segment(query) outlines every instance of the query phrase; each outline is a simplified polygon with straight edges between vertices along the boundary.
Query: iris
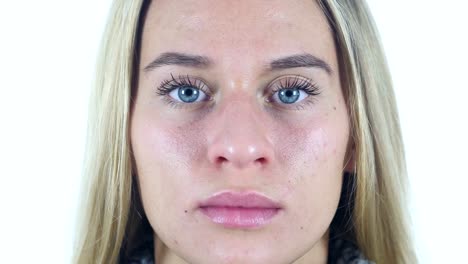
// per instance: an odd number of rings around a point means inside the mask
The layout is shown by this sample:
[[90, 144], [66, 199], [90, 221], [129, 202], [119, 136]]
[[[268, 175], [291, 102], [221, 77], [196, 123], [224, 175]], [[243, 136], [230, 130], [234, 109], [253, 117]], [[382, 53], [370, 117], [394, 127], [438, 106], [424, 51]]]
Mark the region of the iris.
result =
[[286, 104], [291, 104], [295, 102], [296, 102], [300, 95], [300, 91], [297, 89], [281, 89], [278, 94], [278, 96], [281, 101], [282, 102]]
[[186, 103], [191, 103], [197, 100], [199, 96], [199, 92], [198, 89], [193, 89], [195, 88], [187, 86], [185, 87], [180, 87], [178, 91], [178, 95], [181, 100], [182, 101]]

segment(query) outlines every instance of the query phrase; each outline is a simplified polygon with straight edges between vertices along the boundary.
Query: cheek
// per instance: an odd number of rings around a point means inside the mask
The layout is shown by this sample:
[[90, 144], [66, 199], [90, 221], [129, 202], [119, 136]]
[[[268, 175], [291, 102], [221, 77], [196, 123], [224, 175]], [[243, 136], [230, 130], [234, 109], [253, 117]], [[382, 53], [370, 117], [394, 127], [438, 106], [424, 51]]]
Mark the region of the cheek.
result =
[[[288, 176], [288, 192], [292, 194], [290, 198], [292, 204], [297, 205], [296, 212], [303, 212], [309, 215], [299, 219], [310, 219], [312, 221], [318, 221], [317, 216], [330, 217], [333, 213], [339, 199], [344, 162], [348, 142], [349, 130], [347, 116], [343, 105], [343, 111], [335, 110], [328, 115], [294, 125], [287, 125], [288, 129], [283, 131], [284, 134], [278, 142], [280, 146], [280, 161], [285, 163], [281, 166], [287, 169], [283, 170], [290, 172]], [[310, 209], [304, 211], [301, 207]]]
[[166, 121], [140, 121], [136, 120], [132, 125], [132, 144], [137, 162], [143, 168], [153, 168], [153, 169], [170, 171], [177, 168], [177, 171], [190, 167], [195, 160], [195, 158], [200, 156], [204, 140], [201, 128], [191, 123], [183, 126]]
[[280, 163], [290, 171], [296, 173], [289, 178], [297, 180], [301, 180], [302, 177], [306, 176], [310, 178], [318, 177], [322, 178], [331, 176], [331, 174], [338, 174], [339, 170], [342, 169], [344, 156], [346, 151], [348, 134], [346, 121], [337, 123], [332, 120], [326, 118], [308, 122], [304, 125], [296, 125], [284, 126], [288, 128], [283, 130], [279, 136], [277, 141], [279, 158]]
[[[190, 195], [187, 191], [192, 190], [191, 185], [193, 184], [189, 179], [190, 168], [200, 155], [199, 147], [203, 145], [202, 134], [197, 127], [179, 126], [161, 118], [149, 118], [142, 115], [139, 116], [135, 115], [132, 121], [131, 130], [131, 140], [133, 152], [135, 159], [138, 178], [144, 209], [150, 221], [156, 225], [163, 224], [170, 220], [168, 216], [180, 215], [184, 215], [187, 208], [183, 208], [175, 206], [171, 207], [166, 206], [169, 204], [178, 205], [187, 205], [190, 200]], [[154, 229], [159, 230], [159, 226], [154, 226]]]
[[281, 141], [281, 160], [284, 164], [284, 171], [288, 173], [287, 193], [284, 197], [290, 206], [291, 217], [290, 222], [295, 224], [297, 235], [306, 234], [311, 237], [320, 237], [327, 228], [336, 210], [340, 195], [344, 160], [348, 139], [348, 126], [346, 118], [332, 117], [331, 119], [327, 118], [319, 119], [301, 126], [288, 126], [290, 129], [283, 131], [287, 136]]
[[282, 137], [288, 140], [283, 141], [284, 145], [281, 147], [283, 155], [283, 159], [289, 164], [303, 167], [304, 166], [315, 166], [327, 159], [329, 149], [329, 140], [328, 135], [326, 135], [322, 126], [312, 127], [314, 126], [308, 127], [309, 126], [297, 128], [293, 127], [286, 132], [288, 136]]

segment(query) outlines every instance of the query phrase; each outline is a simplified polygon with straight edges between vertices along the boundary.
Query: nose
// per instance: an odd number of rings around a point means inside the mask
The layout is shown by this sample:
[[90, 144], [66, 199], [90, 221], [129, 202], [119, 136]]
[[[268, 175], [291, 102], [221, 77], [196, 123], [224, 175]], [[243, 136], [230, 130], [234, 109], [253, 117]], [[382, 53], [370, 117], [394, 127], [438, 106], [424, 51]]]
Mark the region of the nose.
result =
[[226, 104], [218, 113], [214, 113], [214, 117], [209, 128], [210, 133], [209, 137], [208, 156], [209, 161], [217, 167], [224, 166], [231, 166], [240, 169], [245, 169], [249, 167], [264, 167], [273, 162], [274, 155], [273, 146], [268, 131], [265, 118], [262, 116], [262, 112], [257, 109], [254, 102], [249, 102], [238, 100]]

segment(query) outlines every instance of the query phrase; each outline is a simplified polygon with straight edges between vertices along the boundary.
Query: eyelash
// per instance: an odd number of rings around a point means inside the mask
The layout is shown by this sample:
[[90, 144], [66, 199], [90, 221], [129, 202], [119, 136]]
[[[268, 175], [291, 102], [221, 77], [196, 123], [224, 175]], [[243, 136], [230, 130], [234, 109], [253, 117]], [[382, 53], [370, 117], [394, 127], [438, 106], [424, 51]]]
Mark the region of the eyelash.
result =
[[188, 75], [181, 75], [176, 79], [171, 73], [171, 79], [164, 80], [157, 89], [157, 94], [161, 96], [166, 103], [172, 107], [177, 108], [181, 108], [186, 107], [189, 103], [181, 103], [174, 100], [170, 98], [169, 93], [178, 88], [185, 87], [192, 87], [197, 89], [203, 92], [208, 95], [211, 93], [204, 83], [201, 79], [192, 78]]
[[[312, 103], [316, 96], [320, 95], [320, 90], [317, 84], [310, 79], [304, 78], [297, 76], [292, 76], [288, 77], [283, 77], [278, 81], [279, 85], [277, 87], [273, 88], [271, 93], [273, 96], [277, 92], [283, 89], [296, 89], [304, 91], [308, 96], [298, 104], [292, 104], [291, 108], [292, 107], [296, 107], [297, 110], [304, 109], [305, 104]], [[268, 102], [271, 102], [271, 99], [267, 99]], [[278, 83], [274, 81], [273, 83]]]
[[[211, 92], [202, 80], [186, 75], [181, 75], [176, 78], [171, 73], [171, 79], [165, 80], [161, 83], [157, 89], [157, 94], [162, 97], [165, 103], [174, 108], [180, 108], [189, 107], [189, 105], [195, 105], [198, 103], [182, 103], [174, 100], [168, 95], [175, 89], [183, 87], [192, 87], [206, 93], [208, 98], [209, 98]], [[269, 89], [273, 90], [267, 100], [268, 103], [272, 103], [271, 97], [277, 92], [283, 89], [296, 89], [304, 91], [308, 96], [299, 103], [297, 104], [293, 103], [291, 107], [295, 107], [299, 110], [303, 109], [306, 104], [313, 103], [314, 97], [320, 94], [320, 90], [316, 83], [309, 79], [297, 76], [292, 76], [288, 77], [283, 77], [280, 81], [272, 83], [280, 83], [275, 87]], [[208, 102], [211, 98], [207, 100]]]

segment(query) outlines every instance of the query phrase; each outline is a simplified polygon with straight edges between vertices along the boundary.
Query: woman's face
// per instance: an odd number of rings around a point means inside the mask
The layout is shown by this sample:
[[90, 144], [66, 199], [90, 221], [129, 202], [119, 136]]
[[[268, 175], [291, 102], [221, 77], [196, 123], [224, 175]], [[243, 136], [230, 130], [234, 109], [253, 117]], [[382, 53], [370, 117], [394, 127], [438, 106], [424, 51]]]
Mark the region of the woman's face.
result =
[[151, 225], [158, 237], [158, 263], [172, 259], [193, 263], [291, 263], [299, 259], [308, 263], [326, 262], [328, 235], [327, 231], [338, 205], [349, 132], [348, 117], [341, 86], [334, 41], [326, 18], [314, 0], [281, 1], [247, 0], [243, 1], [185, 0], [174, 1], [161, 0], [151, 2], [144, 24], [138, 78], [137, 94], [134, 103], [131, 122], [131, 141], [144, 210]]

